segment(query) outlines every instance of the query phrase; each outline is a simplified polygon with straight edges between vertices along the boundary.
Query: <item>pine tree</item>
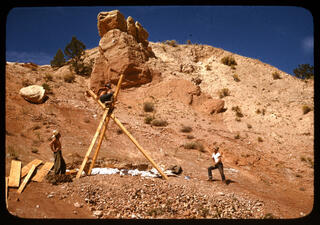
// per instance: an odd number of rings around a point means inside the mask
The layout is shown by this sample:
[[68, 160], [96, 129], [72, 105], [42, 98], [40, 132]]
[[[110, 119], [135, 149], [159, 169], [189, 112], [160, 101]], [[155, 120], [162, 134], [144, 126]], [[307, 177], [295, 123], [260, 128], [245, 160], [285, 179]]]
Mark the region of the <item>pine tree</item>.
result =
[[300, 64], [299, 63], [298, 68], [294, 69], [293, 71], [296, 77], [303, 79], [310, 79], [314, 77], [314, 67], [308, 64]]
[[61, 49], [58, 49], [58, 50], [52, 61], [50, 63], [52, 68], [53, 67], [61, 67], [65, 64], [65, 60], [64, 55]]
[[89, 73], [86, 68], [81, 57], [85, 52], [84, 53], [84, 49], [87, 47], [85, 45], [74, 36], [73, 36], [71, 41], [65, 48], [64, 52], [68, 59], [70, 59], [72, 69], [78, 74], [84, 74]]
[[78, 39], [74, 36], [73, 36], [71, 41], [65, 48], [64, 52], [68, 59], [69, 59], [73, 60], [78, 61], [83, 54], [84, 54], [84, 50], [86, 47], [81, 41], [77, 40]]

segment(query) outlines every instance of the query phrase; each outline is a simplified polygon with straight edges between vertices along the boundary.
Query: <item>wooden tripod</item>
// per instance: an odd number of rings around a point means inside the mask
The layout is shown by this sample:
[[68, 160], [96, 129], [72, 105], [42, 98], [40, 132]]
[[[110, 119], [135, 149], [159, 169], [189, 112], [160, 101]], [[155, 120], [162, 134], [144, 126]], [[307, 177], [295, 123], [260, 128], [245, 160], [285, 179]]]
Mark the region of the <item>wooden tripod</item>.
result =
[[110, 118], [114, 120], [114, 121], [119, 127], [129, 138], [136, 146], [138, 149], [145, 157], [157, 170], [161, 174], [162, 178], [167, 180], [168, 178], [153, 160], [139, 144], [136, 140], [123, 125], [114, 115], [111, 110], [114, 108], [121, 85], [123, 78], [123, 73], [118, 82], [114, 95], [114, 99], [112, 102], [110, 107], [108, 108], [100, 101], [92, 90], [87, 91], [97, 102], [104, 110], [102, 118], [99, 124], [96, 132], [93, 138], [79, 170], [76, 176], [77, 180], [80, 177], [88, 160], [90, 154], [99, 135], [98, 143], [94, 154], [88, 171], [88, 175], [90, 175], [93, 167], [96, 160], [106, 131]]

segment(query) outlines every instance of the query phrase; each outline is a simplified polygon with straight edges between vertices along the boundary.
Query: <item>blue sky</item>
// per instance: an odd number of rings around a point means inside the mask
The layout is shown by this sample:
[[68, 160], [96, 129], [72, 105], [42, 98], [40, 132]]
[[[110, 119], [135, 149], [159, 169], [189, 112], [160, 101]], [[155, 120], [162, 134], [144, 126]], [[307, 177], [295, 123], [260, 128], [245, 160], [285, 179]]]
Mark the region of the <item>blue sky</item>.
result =
[[309, 64], [314, 65], [314, 35], [312, 14], [305, 8], [289, 6], [118, 6], [112, 7], [20, 7], [14, 8], [7, 14], [6, 29], [6, 60], [12, 62], [33, 62], [40, 65], [49, 64], [60, 47], [62, 51], [71, 40], [72, 36], [75, 36], [86, 45], [87, 49], [97, 47], [100, 39], [97, 28], [97, 14], [102, 11], [110, 11], [118, 8], [125, 17], [132, 16], [135, 21], [139, 21], [149, 33], [149, 41], [160, 42], [167, 40], [174, 40], [184, 45], [188, 39], [193, 43], [205, 44], [220, 48], [244, 56], [258, 59], [288, 73], [293, 74], [293, 70], [300, 64]]

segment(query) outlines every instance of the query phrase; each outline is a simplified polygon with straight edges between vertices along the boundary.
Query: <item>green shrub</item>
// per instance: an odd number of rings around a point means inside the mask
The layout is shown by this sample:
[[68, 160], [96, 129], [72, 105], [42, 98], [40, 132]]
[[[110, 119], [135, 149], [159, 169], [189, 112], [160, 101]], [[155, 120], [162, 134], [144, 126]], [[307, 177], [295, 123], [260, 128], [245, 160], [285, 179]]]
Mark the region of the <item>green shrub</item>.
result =
[[53, 93], [50, 86], [46, 83], [43, 83], [42, 86], [45, 90], [47, 94], [52, 94]]
[[235, 60], [232, 56], [225, 56], [227, 57], [223, 57], [221, 60], [222, 63], [229, 66], [233, 66], [237, 65], [236, 61]]
[[192, 127], [188, 126], [184, 126], [183, 124], [183, 127], [179, 130], [182, 132], [186, 133], [190, 133], [192, 131]]
[[183, 148], [184, 147], [186, 149], [195, 149], [200, 151], [201, 152], [205, 152], [204, 147], [201, 143], [195, 142], [191, 142], [184, 144]]
[[149, 115], [147, 115], [144, 120], [146, 124], [151, 124], [152, 120], [154, 120], [154, 117]]
[[143, 108], [145, 112], [153, 112], [154, 110], [154, 104], [151, 102], [144, 102], [143, 104]]
[[258, 142], [263, 142], [263, 139], [260, 137], [258, 137]]
[[233, 74], [233, 79], [237, 82], [241, 81], [240, 80], [239, 76], [237, 74]]
[[63, 77], [65, 82], [70, 83], [74, 82], [75, 78], [75, 75], [71, 73], [64, 75], [64, 77]]
[[303, 114], [306, 114], [312, 110], [311, 107], [310, 107], [307, 105], [303, 105], [302, 108]]
[[227, 96], [230, 96], [230, 92], [228, 88], [225, 88], [221, 89], [218, 93], [220, 98], [223, 98]]
[[294, 73], [296, 77], [303, 79], [313, 79], [314, 77], [314, 66], [313, 66], [309, 64], [299, 64], [298, 67], [293, 70], [293, 74]]
[[310, 168], [314, 168], [314, 162], [310, 157], [304, 158], [306, 157], [302, 156], [300, 158], [301, 161], [307, 163], [308, 164]]
[[233, 106], [232, 108], [232, 112], [233, 110], [236, 114], [236, 117], [240, 118], [244, 116], [241, 111], [240, 107], [238, 106]]
[[168, 125], [167, 121], [160, 119], [155, 119], [151, 121], [151, 124], [154, 126], [167, 126]]
[[274, 80], [279, 79], [281, 79], [280, 74], [278, 72], [274, 72], [272, 75]]
[[66, 63], [64, 56], [64, 55], [61, 49], [58, 49], [58, 50], [52, 61], [50, 63], [52, 68], [53, 67], [58, 68], [63, 66], [64, 64], [65, 66], [65, 61]]

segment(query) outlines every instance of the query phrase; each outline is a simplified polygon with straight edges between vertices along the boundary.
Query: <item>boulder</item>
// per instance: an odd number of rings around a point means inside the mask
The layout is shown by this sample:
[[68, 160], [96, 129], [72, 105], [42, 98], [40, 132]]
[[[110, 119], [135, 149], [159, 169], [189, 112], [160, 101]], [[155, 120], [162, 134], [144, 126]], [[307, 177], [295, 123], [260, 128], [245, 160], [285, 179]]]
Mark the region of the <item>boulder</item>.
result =
[[131, 35], [118, 29], [113, 29], [104, 34], [99, 43], [99, 54], [98, 54], [91, 74], [90, 87], [93, 91], [97, 91], [105, 82], [109, 82], [116, 84], [121, 74], [124, 74], [124, 79], [121, 87], [129, 87], [138, 86], [152, 81], [153, 72], [146, 64], [147, 60], [154, 54], [151, 52], [136, 41], [134, 37]]
[[100, 37], [101, 37], [110, 30], [114, 29], [118, 29], [124, 32], [128, 31], [127, 30], [127, 23], [124, 16], [120, 12], [119, 10], [112, 10], [114, 11], [104, 12], [100, 12], [97, 17], [98, 22], [97, 24]]
[[46, 95], [45, 94], [45, 90], [42, 86], [36, 85], [32, 85], [25, 87], [21, 89], [20, 88], [19, 94], [26, 100], [33, 103], [43, 103]]
[[206, 111], [206, 112], [211, 114], [215, 113], [219, 113], [223, 111], [225, 103], [225, 101], [220, 99], [209, 99], [203, 103], [204, 111]]
[[177, 165], [172, 165], [168, 167], [167, 170], [171, 170], [172, 172], [173, 173], [177, 175], [181, 174], [183, 171], [181, 166]]

